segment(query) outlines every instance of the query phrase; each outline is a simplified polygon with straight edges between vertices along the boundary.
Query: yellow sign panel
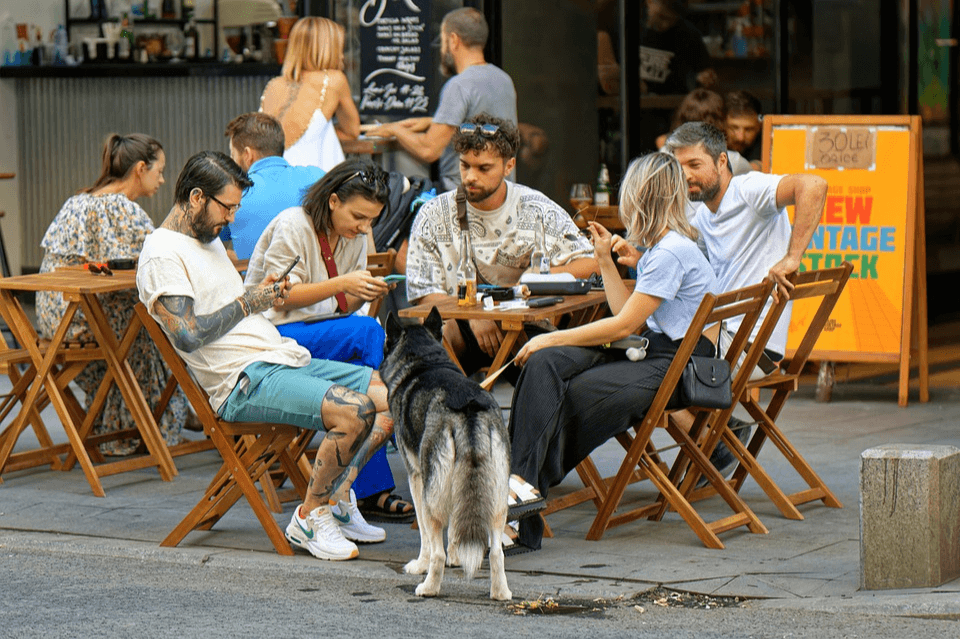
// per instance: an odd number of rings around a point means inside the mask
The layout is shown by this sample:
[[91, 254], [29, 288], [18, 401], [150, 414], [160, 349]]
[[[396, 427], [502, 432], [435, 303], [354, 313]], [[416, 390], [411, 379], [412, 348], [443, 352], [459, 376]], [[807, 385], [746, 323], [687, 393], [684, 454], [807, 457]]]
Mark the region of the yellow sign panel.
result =
[[[859, 139], [875, 143], [875, 162], [837, 161], [837, 168], [812, 168], [806, 163], [818, 128], [814, 125], [772, 129], [770, 172], [776, 174], [809, 173], [822, 176], [829, 184], [826, 204], [820, 222], [800, 267], [800, 271], [840, 266], [843, 261], [852, 262], [854, 269], [846, 288], [818, 340], [814, 351], [850, 355], [834, 358], [840, 361], [858, 361], [858, 354], [888, 355], [898, 359], [901, 349], [907, 243], [914, 240], [908, 236], [908, 214], [913, 213], [913, 203], [908, 201], [909, 160], [912, 149], [910, 127], [872, 127], [855, 131]], [[819, 304], [818, 299], [794, 303], [788, 341], [788, 352], [796, 349]], [[839, 130], [833, 129], [834, 140]], [[852, 163], [864, 168], [851, 168]]]

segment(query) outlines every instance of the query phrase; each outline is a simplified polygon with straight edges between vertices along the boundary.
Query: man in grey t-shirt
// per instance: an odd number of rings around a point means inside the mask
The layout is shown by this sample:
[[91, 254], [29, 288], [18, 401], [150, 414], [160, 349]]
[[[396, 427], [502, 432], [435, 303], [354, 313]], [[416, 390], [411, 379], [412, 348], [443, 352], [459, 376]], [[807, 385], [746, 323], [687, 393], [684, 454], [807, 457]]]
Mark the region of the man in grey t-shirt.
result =
[[516, 91], [510, 76], [497, 67], [485, 61], [483, 50], [488, 37], [489, 29], [483, 14], [475, 8], [463, 8], [448, 12], [441, 23], [441, 68], [445, 75], [452, 76], [442, 88], [437, 109], [432, 118], [413, 118], [383, 125], [370, 131], [370, 135], [395, 136], [403, 149], [422, 162], [430, 163], [439, 159], [439, 170], [443, 190], [453, 190], [460, 185], [459, 160], [450, 143], [457, 127], [478, 113], [486, 113], [517, 125]]

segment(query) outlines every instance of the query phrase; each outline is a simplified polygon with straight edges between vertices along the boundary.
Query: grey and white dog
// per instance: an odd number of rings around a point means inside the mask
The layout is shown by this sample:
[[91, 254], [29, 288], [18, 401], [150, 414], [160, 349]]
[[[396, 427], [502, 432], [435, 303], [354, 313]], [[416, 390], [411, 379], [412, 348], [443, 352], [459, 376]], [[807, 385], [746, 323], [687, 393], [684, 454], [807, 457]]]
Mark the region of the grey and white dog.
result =
[[[509, 600], [513, 597], [506, 581], [501, 536], [507, 516], [510, 446], [500, 407], [491, 395], [463, 375], [441, 344], [442, 318], [435, 307], [424, 323], [403, 324], [391, 314], [387, 317], [385, 355], [379, 372], [388, 389], [390, 411], [394, 419], [398, 447], [407, 469], [421, 537], [420, 556], [404, 566], [407, 574], [428, 574], [416, 590], [417, 596], [435, 596], [439, 593], [446, 558], [450, 565], [461, 565], [467, 578], [471, 579], [479, 568], [488, 546], [491, 578], [490, 597], [496, 600]], [[447, 528], [449, 558], [444, 555], [443, 529]]]

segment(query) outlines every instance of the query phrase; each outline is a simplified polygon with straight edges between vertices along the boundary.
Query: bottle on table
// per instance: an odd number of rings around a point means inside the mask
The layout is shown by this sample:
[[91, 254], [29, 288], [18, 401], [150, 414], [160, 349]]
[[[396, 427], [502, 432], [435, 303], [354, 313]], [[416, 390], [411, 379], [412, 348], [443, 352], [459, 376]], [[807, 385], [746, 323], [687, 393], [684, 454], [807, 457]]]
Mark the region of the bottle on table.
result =
[[535, 227], [535, 233], [534, 246], [531, 255], [531, 270], [533, 273], [546, 274], [550, 274], [550, 265], [546, 247], [545, 231], [543, 217], [540, 216]]
[[605, 164], [601, 164], [598, 176], [597, 183], [594, 195], [594, 204], [598, 206], [608, 206], [610, 203], [610, 181], [609, 172]]
[[69, 45], [67, 31], [61, 23], [57, 28], [54, 35], [54, 57], [53, 64], [58, 65], [63, 65], [67, 64], [67, 58], [69, 51]]
[[471, 240], [468, 231], [464, 230], [461, 234], [461, 249], [460, 260], [457, 271], [458, 301], [458, 306], [477, 306], [477, 274]]

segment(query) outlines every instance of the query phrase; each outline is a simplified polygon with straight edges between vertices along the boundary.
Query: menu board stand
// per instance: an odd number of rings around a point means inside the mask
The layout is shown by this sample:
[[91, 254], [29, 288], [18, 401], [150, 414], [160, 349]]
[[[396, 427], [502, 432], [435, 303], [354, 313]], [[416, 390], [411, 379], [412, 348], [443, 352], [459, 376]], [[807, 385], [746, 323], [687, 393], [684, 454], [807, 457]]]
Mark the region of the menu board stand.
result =
[[[907, 406], [911, 365], [918, 367], [920, 402], [929, 402], [929, 381], [923, 159], [920, 116], [836, 116], [768, 115], [763, 118], [763, 171], [778, 174], [811, 173], [828, 180], [827, 206], [801, 265], [801, 270], [832, 267], [849, 260], [855, 264], [854, 272], [810, 358], [830, 362], [883, 362], [899, 364], [898, 404]], [[794, 304], [787, 349], [789, 356], [806, 327], [804, 302]]]

